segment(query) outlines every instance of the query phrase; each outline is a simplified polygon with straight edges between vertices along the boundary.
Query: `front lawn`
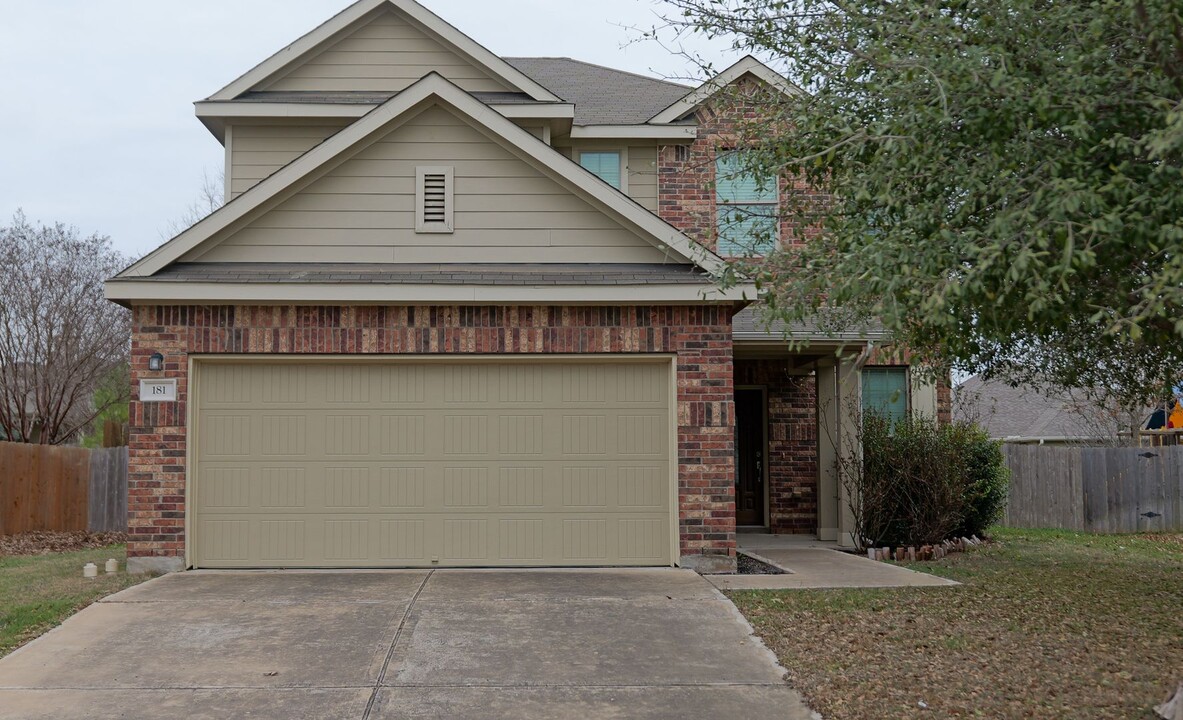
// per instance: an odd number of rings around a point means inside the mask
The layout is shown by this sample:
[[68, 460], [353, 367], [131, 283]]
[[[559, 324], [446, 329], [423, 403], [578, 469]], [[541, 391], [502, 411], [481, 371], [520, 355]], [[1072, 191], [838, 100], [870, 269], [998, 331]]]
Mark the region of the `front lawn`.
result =
[[789, 680], [827, 720], [933, 717], [1014, 718], [1152, 718], [1152, 711], [1183, 678], [1183, 535], [1100, 536], [1057, 531], [995, 529], [996, 545], [910, 567], [963, 582], [964, 586], [949, 588], [801, 591], [737, 591], [729, 594], [789, 672]]
[[[0, 556], [0, 658], [60, 623], [70, 615], [98, 599], [145, 580], [148, 576], [140, 575], [130, 576], [124, 572], [126, 553], [124, 545], [109, 545], [105, 547], [38, 555]], [[120, 564], [121, 572], [109, 576], [104, 574], [103, 565], [108, 558], [116, 558]], [[87, 562], [94, 562], [99, 568], [99, 578], [83, 579], [82, 567]]]

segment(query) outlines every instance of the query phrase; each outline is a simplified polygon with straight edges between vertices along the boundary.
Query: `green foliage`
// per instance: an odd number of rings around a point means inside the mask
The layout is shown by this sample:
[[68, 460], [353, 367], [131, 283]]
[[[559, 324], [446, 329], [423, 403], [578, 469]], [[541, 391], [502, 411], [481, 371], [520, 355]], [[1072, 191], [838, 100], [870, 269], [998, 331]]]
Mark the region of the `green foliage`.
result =
[[862, 418], [862, 464], [859, 485], [861, 532], [869, 545], [910, 546], [933, 544], [954, 536], [981, 535], [999, 516], [1006, 498], [1009, 476], [999, 447], [976, 425], [968, 423], [943, 424], [930, 417], [919, 415], [893, 420], [869, 411]]
[[1000, 443], [990, 439], [987, 433], [977, 426], [968, 426], [964, 451], [966, 482], [962, 523], [956, 534], [963, 537], [984, 536], [987, 529], [1001, 518], [1009, 490], [1010, 472], [1005, 465]]
[[113, 369], [95, 391], [92, 406], [96, 408], [105, 408], [94, 419], [89, 433], [83, 438], [82, 447], [95, 448], [102, 446], [105, 425], [109, 422], [114, 422], [122, 425], [127, 423], [129, 418], [129, 401], [130, 367], [125, 363]]
[[958, 471], [962, 459], [961, 450], [946, 427], [920, 416], [893, 420], [869, 411], [863, 418], [863, 463], [864, 483], [859, 494], [863, 508], [863, 534], [873, 545], [916, 546], [938, 542], [949, 537], [961, 523], [964, 498], [962, 478]]
[[793, 246], [752, 270], [768, 293], [772, 311], [791, 323], [819, 315], [846, 323], [876, 321], [910, 348], [962, 370], [1029, 380], [1033, 368], [1059, 386], [1115, 388], [1131, 402], [1158, 398], [1183, 366], [1183, 6], [1175, 0], [904, 0], [669, 0], [678, 11], [667, 18], [678, 31], [733, 37], [736, 48], [768, 59], [806, 92], [791, 98], [764, 96], [765, 112], [740, 130], [760, 174], [798, 176], [832, 193], [831, 203], [803, 194], [787, 209], [820, 231], [818, 241]]

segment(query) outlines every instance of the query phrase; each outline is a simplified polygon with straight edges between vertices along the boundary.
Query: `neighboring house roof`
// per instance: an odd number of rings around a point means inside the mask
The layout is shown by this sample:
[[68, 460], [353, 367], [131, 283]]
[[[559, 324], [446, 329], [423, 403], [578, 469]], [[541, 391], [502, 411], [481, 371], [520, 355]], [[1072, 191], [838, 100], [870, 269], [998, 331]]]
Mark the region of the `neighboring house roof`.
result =
[[564, 57], [505, 57], [507, 62], [544, 86], [564, 100], [575, 104], [574, 124], [582, 126], [644, 124], [656, 113], [687, 94], [691, 88], [680, 84], [592, 64]]
[[1122, 414], [1086, 398], [1084, 392], [1050, 391], [1027, 385], [1015, 387], [998, 380], [985, 380], [980, 376], [973, 376], [955, 388], [954, 417], [959, 420], [978, 422], [994, 439], [1040, 439], [1059, 440], [1116, 438], [1119, 432], [1129, 432], [1131, 422], [1123, 419]]
[[750, 75], [758, 79], [788, 95], [798, 94], [802, 91], [771, 68], [749, 54], [731, 66], [658, 111], [647, 120], [652, 124], [663, 124], [676, 122], [692, 112], [720, 91], [746, 75]]
[[541, 102], [556, 102], [560, 99], [542, 86], [418, 3], [413, 0], [359, 0], [332, 18], [270, 57], [211, 96], [209, 100], [231, 100], [296, 66], [374, 15], [385, 10], [393, 10], [407, 18], [480, 68], [507, 85]]

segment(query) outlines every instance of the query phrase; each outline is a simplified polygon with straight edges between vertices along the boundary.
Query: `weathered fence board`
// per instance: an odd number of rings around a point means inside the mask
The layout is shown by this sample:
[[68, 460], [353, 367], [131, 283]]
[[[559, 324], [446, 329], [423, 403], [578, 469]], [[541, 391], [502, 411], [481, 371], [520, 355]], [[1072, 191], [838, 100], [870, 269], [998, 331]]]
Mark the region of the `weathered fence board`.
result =
[[1148, 448], [1126, 447], [1093, 447], [1005, 444], [1002, 450], [1012, 474], [1009, 500], [1002, 523], [1012, 527], [1047, 527], [1107, 533], [1150, 532], [1156, 531], [1183, 532], [1183, 445]]
[[0, 535], [39, 530], [65, 531], [98, 530], [121, 531], [126, 529], [127, 501], [127, 449], [123, 448], [93, 449], [0, 442]]
[[128, 451], [127, 447], [112, 447], [93, 451], [90, 458], [89, 490], [88, 505], [88, 526], [91, 531], [125, 531], [127, 526], [127, 473]]

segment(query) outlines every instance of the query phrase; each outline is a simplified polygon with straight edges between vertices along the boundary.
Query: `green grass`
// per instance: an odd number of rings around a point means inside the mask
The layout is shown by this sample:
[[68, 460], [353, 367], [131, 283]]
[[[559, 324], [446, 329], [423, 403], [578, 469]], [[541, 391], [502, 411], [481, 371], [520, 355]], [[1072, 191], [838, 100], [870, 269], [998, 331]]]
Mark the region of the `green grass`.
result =
[[1183, 677], [1183, 535], [1100, 536], [1060, 531], [995, 529], [998, 544], [930, 563], [912, 563], [909, 567], [960, 581], [961, 587], [864, 590], [732, 592], [732, 598], [789, 671], [791, 680], [826, 719], [943, 717], [982, 718], [1039, 717], [1104, 718], [1147, 718]]
[[[44, 555], [0, 557], [0, 658], [60, 623], [69, 616], [96, 600], [147, 579], [144, 575], [129, 575], [122, 571], [126, 558], [125, 545], [114, 545], [102, 548]], [[89, 579], [82, 578], [82, 567], [87, 562], [94, 562], [99, 568], [99, 578]], [[108, 557], [120, 561], [121, 572], [110, 576], [104, 574], [103, 566]]]

